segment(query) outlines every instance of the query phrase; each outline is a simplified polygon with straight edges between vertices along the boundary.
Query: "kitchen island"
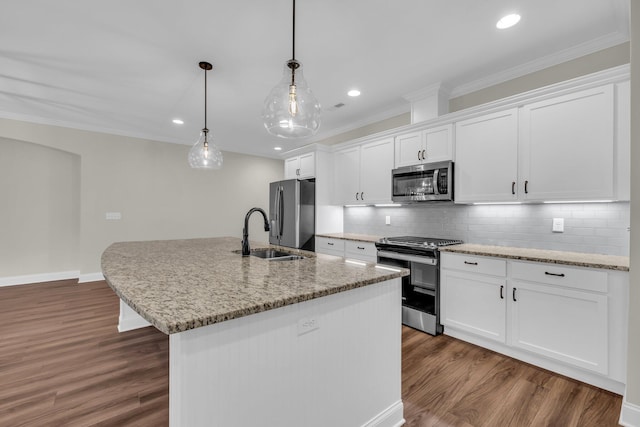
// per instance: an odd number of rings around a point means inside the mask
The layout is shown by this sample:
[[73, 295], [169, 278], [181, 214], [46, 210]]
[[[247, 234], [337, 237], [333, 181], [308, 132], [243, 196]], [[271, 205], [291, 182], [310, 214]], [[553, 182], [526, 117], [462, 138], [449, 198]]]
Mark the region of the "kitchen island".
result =
[[[401, 314], [401, 295], [400, 278], [408, 271], [383, 268], [370, 264], [347, 262], [343, 258], [286, 249], [301, 254], [305, 259], [282, 261], [267, 260], [252, 256], [243, 257], [239, 254], [240, 240], [234, 238], [114, 243], [102, 255], [102, 267], [105, 278], [124, 304], [170, 337], [170, 426], [193, 426], [398, 426], [403, 424], [400, 384]], [[270, 245], [253, 243], [253, 247], [266, 247]]]

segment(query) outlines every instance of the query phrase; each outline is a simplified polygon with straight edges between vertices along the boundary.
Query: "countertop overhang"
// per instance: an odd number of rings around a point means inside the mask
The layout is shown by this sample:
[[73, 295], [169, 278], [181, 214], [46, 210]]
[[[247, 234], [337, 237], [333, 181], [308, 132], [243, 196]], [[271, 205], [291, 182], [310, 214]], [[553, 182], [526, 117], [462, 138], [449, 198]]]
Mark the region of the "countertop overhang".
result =
[[338, 257], [302, 251], [255, 242], [250, 243], [252, 248], [276, 248], [304, 255], [305, 259], [289, 261], [271, 261], [252, 256], [244, 257], [240, 255], [241, 241], [235, 237], [113, 243], [102, 254], [102, 270], [108, 284], [125, 303], [162, 332], [172, 334], [309, 300], [408, 275], [407, 269], [376, 268], [376, 264], [352, 263]]

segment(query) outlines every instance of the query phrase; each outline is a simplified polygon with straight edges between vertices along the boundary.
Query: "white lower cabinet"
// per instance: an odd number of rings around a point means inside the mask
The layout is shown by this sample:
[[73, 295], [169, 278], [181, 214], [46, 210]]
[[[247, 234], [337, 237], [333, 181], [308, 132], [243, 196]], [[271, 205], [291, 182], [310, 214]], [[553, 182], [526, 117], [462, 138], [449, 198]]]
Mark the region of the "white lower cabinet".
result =
[[331, 255], [373, 263], [377, 263], [377, 250], [374, 243], [370, 242], [347, 240], [318, 236], [316, 239], [316, 252]]
[[624, 391], [626, 354], [628, 274], [624, 272], [477, 256], [471, 256], [443, 252], [441, 258], [441, 321], [444, 326], [444, 333], [617, 393]]

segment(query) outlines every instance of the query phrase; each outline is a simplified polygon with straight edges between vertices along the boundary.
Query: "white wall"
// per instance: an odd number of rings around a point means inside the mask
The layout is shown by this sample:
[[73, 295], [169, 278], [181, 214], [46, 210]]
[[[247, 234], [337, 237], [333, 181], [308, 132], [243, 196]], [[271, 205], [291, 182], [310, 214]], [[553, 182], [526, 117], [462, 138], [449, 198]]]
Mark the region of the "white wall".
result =
[[637, 421], [636, 425], [640, 427], [640, 167], [640, 123], [637, 119], [640, 115], [640, 5], [632, 0], [631, 5], [631, 117], [636, 119], [631, 121], [631, 234], [630, 257], [630, 287], [629, 310], [629, 335], [627, 383], [626, 401], [636, 406], [635, 416]]
[[[283, 161], [225, 152], [224, 167], [218, 171], [204, 171], [189, 169], [186, 159], [189, 146], [173, 144], [10, 120], [0, 120], [0, 141], [12, 140], [11, 146], [16, 147], [15, 141], [22, 141], [22, 150], [26, 153], [28, 145], [35, 144], [64, 151], [79, 159], [80, 169], [78, 184], [80, 189], [79, 208], [79, 255], [76, 268], [84, 275], [100, 272], [100, 255], [108, 245], [116, 241], [166, 239], [223, 236], [241, 237], [244, 216], [251, 207], [257, 206], [268, 210], [268, 183], [283, 178]], [[24, 264], [24, 255], [11, 252], [10, 248], [22, 242], [26, 236], [13, 233], [0, 242], [0, 252], [9, 254], [8, 264]], [[6, 182], [14, 185], [23, 178], [21, 170], [29, 163], [23, 155], [3, 176]], [[61, 272], [62, 265], [25, 266], [19, 270], [0, 274], [31, 275], [48, 268]], [[256, 216], [251, 220], [252, 240], [267, 241], [268, 237], [261, 227], [262, 221]], [[25, 203], [22, 209], [24, 216], [35, 215], [42, 205]], [[105, 212], [121, 212], [121, 221], [105, 221]], [[13, 230], [22, 225], [14, 218], [13, 223], [6, 224], [2, 229]], [[47, 159], [59, 169], [64, 167], [54, 155]], [[0, 159], [7, 155], [0, 151]]]
[[80, 221], [80, 189], [79, 185], [80, 171], [80, 156], [34, 144], [0, 138], [0, 277], [21, 275], [25, 273], [38, 274], [78, 270], [78, 252]]

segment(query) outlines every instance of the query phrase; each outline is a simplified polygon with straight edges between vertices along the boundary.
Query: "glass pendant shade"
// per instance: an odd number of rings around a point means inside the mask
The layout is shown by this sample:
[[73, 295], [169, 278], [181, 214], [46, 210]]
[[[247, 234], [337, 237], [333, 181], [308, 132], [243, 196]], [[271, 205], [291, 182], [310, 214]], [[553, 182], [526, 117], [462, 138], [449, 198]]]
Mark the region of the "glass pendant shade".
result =
[[188, 158], [189, 165], [191, 168], [202, 169], [221, 169], [223, 162], [223, 155], [216, 145], [212, 144], [210, 135], [208, 135], [208, 131], [204, 130], [200, 134], [199, 138], [189, 151]]
[[290, 60], [285, 63], [282, 80], [271, 91], [265, 100], [263, 111], [264, 126], [270, 134], [284, 138], [302, 138], [314, 135], [320, 127], [321, 107], [305, 80], [302, 71], [302, 66], [298, 61]]

